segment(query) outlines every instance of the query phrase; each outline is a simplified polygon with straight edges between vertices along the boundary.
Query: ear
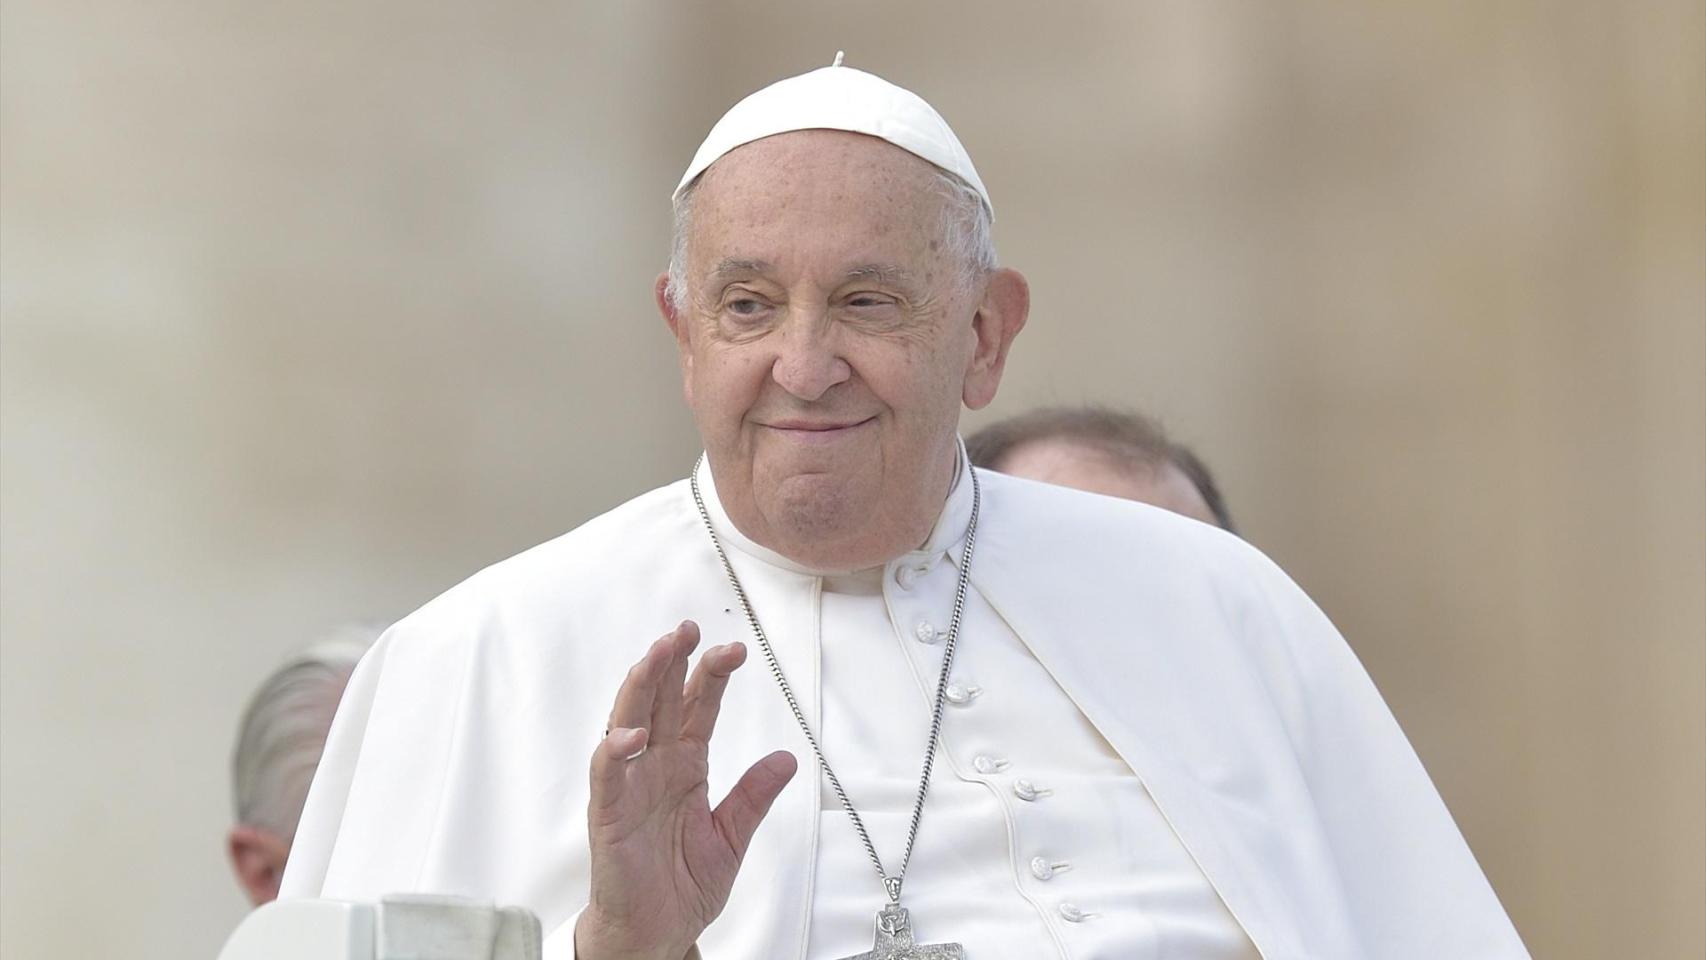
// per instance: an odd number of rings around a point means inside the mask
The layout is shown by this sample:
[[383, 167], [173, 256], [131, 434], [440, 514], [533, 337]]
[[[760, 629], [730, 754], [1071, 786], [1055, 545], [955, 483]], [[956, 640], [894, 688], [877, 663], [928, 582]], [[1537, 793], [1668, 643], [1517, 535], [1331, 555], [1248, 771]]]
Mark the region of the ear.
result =
[[276, 899], [291, 845], [289, 841], [265, 829], [244, 825], [232, 827], [228, 835], [228, 852], [237, 878], [253, 905], [257, 906]]
[[963, 401], [970, 410], [982, 409], [994, 399], [1011, 345], [1026, 323], [1029, 309], [1029, 285], [1020, 273], [1011, 269], [998, 269], [991, 274], [986, 285], [982, 302], [973, 318], [974, 350], [967, 367], [962, 394]]
[[657, 307], [671, 333], [675, 337], [678, 348], [678, 356], [683, 382], [683, 390], [688, 404], [692, 404], [692, 354], [690, 346], [690, 322], [676, 306], [670, 296], [668, 272], [663, 272], [657, 277], [654, 287], [654, 295]]

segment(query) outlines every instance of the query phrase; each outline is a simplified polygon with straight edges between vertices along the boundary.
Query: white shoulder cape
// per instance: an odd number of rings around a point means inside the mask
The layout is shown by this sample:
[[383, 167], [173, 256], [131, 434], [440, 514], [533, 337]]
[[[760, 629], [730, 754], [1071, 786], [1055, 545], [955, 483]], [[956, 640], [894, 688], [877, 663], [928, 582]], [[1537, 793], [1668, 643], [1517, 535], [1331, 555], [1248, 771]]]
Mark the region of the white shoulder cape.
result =
[[[1528, 955], [1414, 753], [1355, 656], [1316, 606], [1270, 561], [1232, 535], [1154, 508], [982, 472], [984, 507], [971, 581], [1142, 780], [1265, 960], [1512, 960]], [[284, 876], [284, 895], [364, 899], [405, 891], [470, 895], [534, 909], [551, 939], [547, 960], [569, 960], [569, 925], [587, 898], [586, 769], [621, 677], [652, 641], [686, 618], [699, 622], [708, 645], [749, 639], [684, 481], [643, 495], [563, 536], [480, 572], [392, 627], [359, 666], [339, 711]], [[799, 955], [810, 907], [820, 792], [807, 762], [756, 836], [725, 913], [699, 942], [707, 960]], [[750, 762], [778, 747], [811, 756], [765, 670], [748, 667], [732, 680], [712, 747], [711, 793], [715, 803]], [[784, 572], [747, 585], [771, 635], [811, 629], [810, 577]], [[809, 676], [813, 665], [782, 656], [790, 676]]]

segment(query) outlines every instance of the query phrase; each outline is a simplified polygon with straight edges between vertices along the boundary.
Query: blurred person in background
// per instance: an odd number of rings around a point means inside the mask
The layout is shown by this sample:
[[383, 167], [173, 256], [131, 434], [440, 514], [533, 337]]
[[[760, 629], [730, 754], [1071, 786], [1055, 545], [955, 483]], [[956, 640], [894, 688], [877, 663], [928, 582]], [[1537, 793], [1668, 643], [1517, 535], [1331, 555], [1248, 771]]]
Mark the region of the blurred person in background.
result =
[[328, 732], [349, 678], [379, 631], [350, 625], [292, 655], [264, 680], [246, 705], [232, 761], [235, 822], [228, 832], [227, 847], [234, 873], [253, 906], [275, 900], [310, 785], [322, 755]]
[[1230, 513], [1208, 467], [1190, 448], [1170, 440], [1158, 422], [1144, 415], [1090, 406], [1042, 408], [985, 426], [965, 440], [968, 454], [974, 465], [1011, 475], [1151, 504], [1236, 533]]

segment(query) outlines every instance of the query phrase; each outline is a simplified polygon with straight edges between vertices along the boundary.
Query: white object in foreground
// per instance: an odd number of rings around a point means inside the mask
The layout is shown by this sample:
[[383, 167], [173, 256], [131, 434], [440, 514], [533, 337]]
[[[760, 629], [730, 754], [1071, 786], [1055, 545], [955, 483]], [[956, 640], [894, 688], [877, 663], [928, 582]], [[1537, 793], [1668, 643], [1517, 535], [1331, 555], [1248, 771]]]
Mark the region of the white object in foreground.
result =
[[541, 933], [539, 919], [522, 907], [497, 907], [488, 902], [441, 896], [399, 895], [385, 897], [377, 904], [330, 900], [292, 899], [269, 902], [249, 914], [228, 939], [217, 960], [541, 960]]

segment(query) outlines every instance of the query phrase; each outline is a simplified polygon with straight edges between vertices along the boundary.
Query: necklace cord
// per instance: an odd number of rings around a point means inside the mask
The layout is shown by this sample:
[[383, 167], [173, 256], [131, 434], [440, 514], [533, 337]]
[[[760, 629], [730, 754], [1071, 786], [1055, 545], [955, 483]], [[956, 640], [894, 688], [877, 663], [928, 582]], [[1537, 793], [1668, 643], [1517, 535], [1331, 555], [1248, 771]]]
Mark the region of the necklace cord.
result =
[[981, 492], [975, 467], [970, 468], [973, 496], [972, 509], [960, 562], [953, 609], [934, 701], [931, 724], [918, 790], [899, 871], [891, 876], [885, 869], [867, 829], [827, 759], [798, 702], [713, 525], [696, 476], [704, 459], [703, 454], [689, 479], [692, 495], [703, 523], [727, 577], [782, 694], [839, 801], [858, 834], [892, 904], [899, 906], [902, 886], [918, 834], [940, 738], [947, 689], [964, 610], [981, 503]]

